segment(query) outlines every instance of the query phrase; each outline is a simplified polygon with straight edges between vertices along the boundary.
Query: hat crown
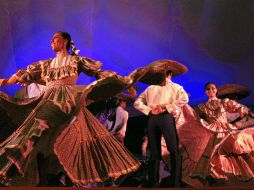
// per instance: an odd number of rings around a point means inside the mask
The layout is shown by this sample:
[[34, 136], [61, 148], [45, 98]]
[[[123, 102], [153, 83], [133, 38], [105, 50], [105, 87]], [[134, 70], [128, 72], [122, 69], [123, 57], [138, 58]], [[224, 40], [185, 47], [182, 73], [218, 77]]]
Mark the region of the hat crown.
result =
[[161, 78], [166, 77], [165, 73], [170, 70], [172, 73], [172, 77], [178, 76], [183, 74], [187, 72], [188, 70], [188, 68], [184, 65], [174, 60], [163, 59], [161, 60], [157, 60], [153, 62], [146, 66], [147, 70], [146, 70], [144, 75], [143, 76], [140, 80], [142, 82], [148, 84], [156, 84], [160, 83], [161, 79]]

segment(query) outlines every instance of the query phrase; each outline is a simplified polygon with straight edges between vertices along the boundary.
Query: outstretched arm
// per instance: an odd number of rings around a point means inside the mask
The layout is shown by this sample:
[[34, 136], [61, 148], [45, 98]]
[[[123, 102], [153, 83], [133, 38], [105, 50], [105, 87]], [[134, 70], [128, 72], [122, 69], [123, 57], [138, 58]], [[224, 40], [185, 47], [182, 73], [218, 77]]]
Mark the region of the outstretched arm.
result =
[[0, 86], [4, 86], [11, 85], [16, 83], [18, 79], [16, 75], [15, 74], [13, 75], [9, 78], [5, 79], [0, 79]]
[[245, 106], [233, 100], [231, 100], [227, 98], [226, 98], [222, 100], [222, 103], [224, 107], [226, 110], [227, 111], [231, 113], [237, 113], [237, 112], [239, 113], [241, 117], [243, 117], [249, 114], [250, 112], [250, 110]]
[[19, 84], [23, 86], [28, 84], [28, 80], [27, 79], [29, 74], [28, 73], [26, 70], [27, 69], [21, 69], [19, 70], [9, 78], [5, 79], [0, 79], [0, 86], [6, 86], [14, 84]]
[[79, 72], [82, 72], [90, 76], [95, 76], [99, 74], [97, 73], [101, 70], [102, 64], [100, 61], [96, 61], [92, 59], [85, 57], [78, 56], [76, 61], [78, 62], [78, 68]]

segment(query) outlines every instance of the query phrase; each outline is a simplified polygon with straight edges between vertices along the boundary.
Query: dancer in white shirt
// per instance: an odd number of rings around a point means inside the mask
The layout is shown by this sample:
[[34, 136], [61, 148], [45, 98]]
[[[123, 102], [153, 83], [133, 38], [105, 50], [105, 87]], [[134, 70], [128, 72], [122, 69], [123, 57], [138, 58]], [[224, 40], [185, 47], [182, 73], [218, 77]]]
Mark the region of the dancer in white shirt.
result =
[[124, 140], [127, 127], [127, 123], [129, 115], [127, 111], [125, 110], [126, 108], [126, 100], [124, 99], [118, 98], [118, 99], [115, 111], [113, 111], [110, 117], [105, 121], [104, 125], [108, 131], [110, 131], [114, 137], [118, 140], [123, 144], [124, 144]]
[[148, 182], [147, 186], [152, 187], [159, 186], [159, 166], [161, 158], [161, 135], [164, 136], [168, 151], [170, 152], [170, 163], [171, 167], [172, 181], [174, 187], [180, 187], [181, 175], [181, 156], [179, 152], [178, 145], [178, 138], [176, 130], [175, 121], [175, 117], [178, 111], [183, 106], [188, 103], [188, 96], [183, 87], [171, 81], [171, 77], [175, 75], [173, 66], [175, 67], [181, 65], [169, 60], [162, 60], [157, 62], [162, 63], [166, 62], [168, 67], [156, 67], [158, 73], [161, 68], [161, 76], [157, 75], [156, 80], [158, 81], [157, 85], [151, 85], [145, 89], [145, 91], [140, 94], [134, 103], [134, 107], [145, 114], [145, 115], [149, 115], [148, 126], [148, 140], [149, 146], [151, 153], [151, 157], [148, 164]]

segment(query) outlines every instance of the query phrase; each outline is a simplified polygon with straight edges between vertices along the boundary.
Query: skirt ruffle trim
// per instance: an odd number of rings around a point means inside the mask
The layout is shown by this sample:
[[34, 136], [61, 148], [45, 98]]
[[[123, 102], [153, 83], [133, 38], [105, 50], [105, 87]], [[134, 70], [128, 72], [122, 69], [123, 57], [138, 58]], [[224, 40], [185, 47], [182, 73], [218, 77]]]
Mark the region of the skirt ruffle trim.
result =
[[61, 132], [61, 133], [57, 138], [54, 144], [54, 152], [65, 171], [74, 183], [81, 185], [86, 185], [86, 184], [102, 182], [110, 178], [114, 180], [123, 175], [135, 171], [139, 168], [140, 164], [136, 158], [130, 154], [130, 152], [119, 142], [114, 138], [110, 132], [106, 131], [104, 127], [88, 110], [84, 108], [79, 113], [75, 121]]
[[229, 180], [235, 180], [245, 182], [249, 181], [254, 179], [254, 155], [252, 152], [252, 155], [245, 154], [241, 155], [237, 155], [225, 156], [221, 155], [213, 158], [211, 161], [211, 172], [213, 177], [217, 179], [228, 181]]

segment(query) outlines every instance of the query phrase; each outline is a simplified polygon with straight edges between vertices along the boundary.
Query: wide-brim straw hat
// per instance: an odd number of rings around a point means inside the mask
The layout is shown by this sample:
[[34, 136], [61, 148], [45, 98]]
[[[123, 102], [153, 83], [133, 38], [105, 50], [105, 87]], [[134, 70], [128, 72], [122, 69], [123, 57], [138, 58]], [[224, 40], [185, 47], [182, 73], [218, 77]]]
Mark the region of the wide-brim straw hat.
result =
[[114, 97], [118, 98], [116, 99], [122, 100], [128, 102], [134, 102], [135, 101], [135, 97], [125, 93], [120, 93]]
[[172, 71], [172, 77], [178, 76], [183, 74], [187, 72], [188, 70], [188, 68], [186, 66], [179, 62], [174, 60], [170, 60], [165, 59], [161, 60], [158, 60], [153, 62], [146, 66], [147, 70], [143, 77], [140, 80], [140, 82], [148, 84], [158, 84], [158, 81], [162, 79], [161, 78], [165, 76], [165, 72], [170, 71], [168, 70]]
[[147, 68], [142, 67], [136, 69], [127, 76], [120, 76], [113, 72], [106, 76], [102, 77], [102, 78], [97, 80], [88, 86], [85, 90], [87, 92], [84, 92], [83, 97], [87, 99], [87, 103], [89, 103], [108, 100], [111, 98], [118, 96], [122, 98], [126, 98], [128, 100], [133, 101], [131, 100], [134, 96], [134, 94], [131, 98], [132, 93], [130, 96], [126, 95], [121, 95], [122, 92], [131, 88], [134, 84], [140, 80], [146, 72]]
[[94, 102], [107, 100], [115, 96], [128, 88], [128, 83], [120, 77], [120, 78], [115, 76], [111, 76], [103, 79], [100, 79], [96, 81], [90, 85], [89, 86], [86, 91], [86, 99], [88, 99], [90, 101]]
[[237, 97], [239, 100], [245, 98], [249, 96], [251, 92], [248, 88], [242, 85], [236, 84], [225, 84], [223, 85], [218, 88], [218, 92], [217, 96], [220, 98], [226, 98]]

